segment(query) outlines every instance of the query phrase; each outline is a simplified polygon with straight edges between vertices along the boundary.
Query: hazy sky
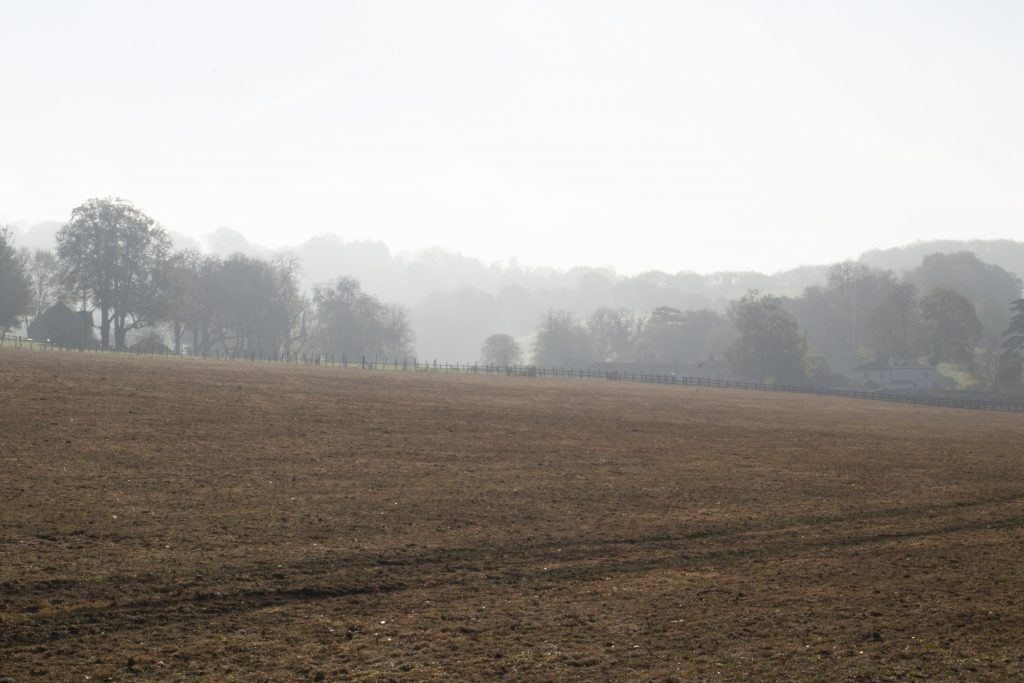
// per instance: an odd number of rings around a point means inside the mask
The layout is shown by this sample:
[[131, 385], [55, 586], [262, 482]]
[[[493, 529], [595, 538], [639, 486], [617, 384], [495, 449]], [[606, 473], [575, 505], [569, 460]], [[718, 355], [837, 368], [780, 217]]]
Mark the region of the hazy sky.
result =
[[171, 230], [198, 236], [228, 225], [260, 243], [276, 247], [329, 231], [348, 239], [381, 239], [398, 251], [440, 245], [486, 259], [553, 265], [614, 265], [623, 272], [778, 268], [855, 256], [864, 249], [933, 238], [1024, 237], [1024, 4], [1017, 0], [793, 2], [410, 1], [332, 2], [45, 2], [0, 3], [0, 223], [66, 220], [72, 208], [89, 197], [113, 195], [130, 199]]

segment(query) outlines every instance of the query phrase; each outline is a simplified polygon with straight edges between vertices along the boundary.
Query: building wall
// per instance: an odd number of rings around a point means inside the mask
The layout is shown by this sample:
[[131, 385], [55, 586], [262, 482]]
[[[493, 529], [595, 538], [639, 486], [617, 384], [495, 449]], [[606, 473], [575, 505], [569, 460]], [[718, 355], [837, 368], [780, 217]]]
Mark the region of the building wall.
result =
[[856, 383], [864, 385], [872, 382], [883, 387], [898, 382], [912, 382], [917, 389], [928, 389], [934, 387], [937, 379], [937, 369], [930, 367], [900, 367], [896, 366], [880, 370], [854, 372]]

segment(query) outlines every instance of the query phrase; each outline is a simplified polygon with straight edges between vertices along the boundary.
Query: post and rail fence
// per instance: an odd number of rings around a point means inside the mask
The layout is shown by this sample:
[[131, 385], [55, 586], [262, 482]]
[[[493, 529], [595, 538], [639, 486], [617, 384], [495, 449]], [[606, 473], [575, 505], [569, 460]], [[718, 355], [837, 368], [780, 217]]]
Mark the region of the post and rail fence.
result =
[[385, 358], [315, 353], [264, 354], [258, 351], [220, 350], [200, 355], [176, 354], [166, 351], [118, 351], [61, 344], [10, 335], [0, 335], [0, 349], [9, 348], [53, 352], [67, 352], [154, 356], [263, 363], [280, 363], [377, 370], [450, 373], [481, 375], [614, 381], [651, 384], [821, 395], [959, 409], [1024, 413], [1024, 402], [964, 399], [879, 390], [783, 385], [668, 374], [564, 368], [548, 368], [532, 365], [501, 366], [497, 365], [424, 362], [414, 358]]

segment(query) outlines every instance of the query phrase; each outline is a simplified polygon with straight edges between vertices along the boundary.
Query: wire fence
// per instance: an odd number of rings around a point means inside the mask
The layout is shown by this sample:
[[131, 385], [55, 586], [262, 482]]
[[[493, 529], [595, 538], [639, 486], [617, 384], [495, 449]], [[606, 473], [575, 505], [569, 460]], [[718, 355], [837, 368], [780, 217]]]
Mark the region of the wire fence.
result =
[[52, 352], [100, 353], [106, 355], [169, 357], [256, 363], [281, 363], [344, 368], [520, 377], [580, 379], [769, 392], [821, 395], [958, 409], [1024, 413], [1024, 402], [1001, 401], [947, 397], [916, 393], [846, 388], [831, 388], [749, 382], [682, 375], [551, 367], [547, 368], [534, 365], [500, 365], [424, 362], [415, 357], [395, 358], [365, 357], [351, 358], [346, 354], [277, 353], [265, 354], [255, 351], [228, 350], [196, 355], [176, 354], [168, 349], [154, 349], [104, 350], [97, 346], [84, 347], [30, 339], [18, 336], [0, 335], [0, 349], [7, 348]]

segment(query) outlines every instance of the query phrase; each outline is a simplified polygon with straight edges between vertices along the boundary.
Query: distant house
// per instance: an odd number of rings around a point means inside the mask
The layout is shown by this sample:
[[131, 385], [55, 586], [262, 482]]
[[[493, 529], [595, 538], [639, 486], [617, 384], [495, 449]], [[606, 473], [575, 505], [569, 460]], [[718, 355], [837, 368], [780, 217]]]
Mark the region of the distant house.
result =
[[45, 341], [66, 346], [79, 347], [94, 347], [98, 343], [93, 334], [93, 324], [92, 313], [88, 311], [73, 311], [65, 304], [59, 302], [35, 318], [29, 325], [27, 331], [30, 338], [39, 341]]
[[937, 366], [900, 363], [892, 363], [887, 360], [879, 359], [854, 368], [852, 378], [856, 384], [875, 387], [893, 391], [917, 391], [934, 388], [938, 379]]

